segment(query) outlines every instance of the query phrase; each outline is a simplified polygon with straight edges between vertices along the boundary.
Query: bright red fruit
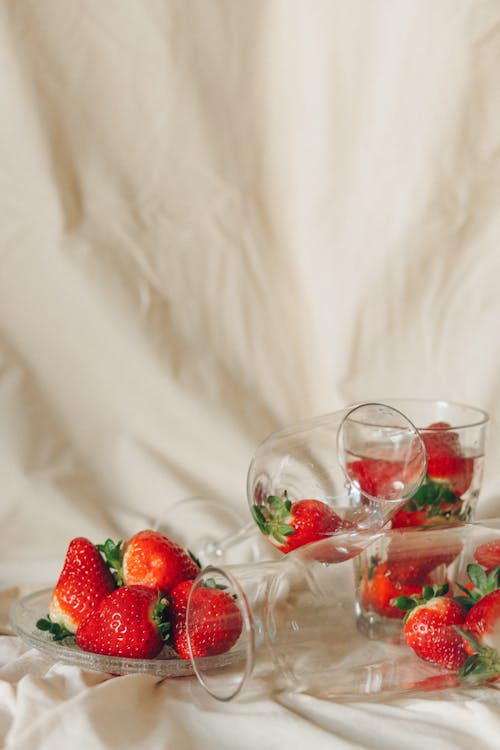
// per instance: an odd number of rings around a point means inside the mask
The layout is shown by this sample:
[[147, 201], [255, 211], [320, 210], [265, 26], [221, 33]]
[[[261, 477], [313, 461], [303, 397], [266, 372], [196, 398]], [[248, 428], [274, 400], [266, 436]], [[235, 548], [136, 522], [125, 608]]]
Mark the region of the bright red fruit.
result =
[[156, 531], [147, 529], [137, 533], [124, 544], [122, 562], [124, 583], [128, 586], [138, 585], [149, 587], [166, 594], [178, 583], [183, 580], [194, 579], [200, 570], [199, 565], [194, 561], [186, 550], [170, 538]]
[[364, 577], [361, 593], [361, 600], [364, 609], [373, 611], [383, 616], [396, 619], [403, 619], [405, 612], [398, 608], [392, 603], [394, 599], [400, 596], [410, 597], [413, 595], [420, 595], [422, 588], [422, 582], [405, 582], [397, 579], [393, 580], [391, 575], [389, 566], [385, 563], [381, 563], [375, 567], [373, 571], [368, 575]]
[[169, 595], [170, 605], [169, 612], [171, 627], [172, 645], [183, 659], [190, 659], [187, 643], [186, 622], [186, 615], [187, 603], [190, 591], [193, 585], [193, 580], [186, 580], [180, 582], [171, 590]]
[[87, 616], [80, 625], [76, 633], [76, 642], [83, 650], [102, 655], [147, 659], [154, 658], [161, 650], [168, 635], [169, 623], [165, 620], [166, 606], [165, 600], [159, 600], [158, 593], [151, 588], [139, 586], [123, 586], [112, 592], [92, 611]]
[[439, 665], [450, 670], [458, 670], [466, 660], [467, 656], [462, 636], [453, 627], [463, 625], [466, 614], [465, 609], [451, 597], [447, 596], [448, 586], [444, 584], [441, 588], [425, 586], [422, 591], [422, 597], [413, 600], [402, 597], [394, 602], [395, 605], [406, 610], [404, 629], [404, 637], [406, 642], [420, 658]]
[[[398, 499], [401, 493], [401, 483], [406, 484], [413, 480], [410, 475], [411, 469], [411, 464], [406, 464], [401, 461], [388, 461], [364, 457], [348, 463], [347, 470], [350, 479], [355, 482], [363, 493], [372, 497], [390, 500]], [[419, 477], [414, 476], [413, 482]]]
[[401, 528], [415, 526], [433, 526], [456, 521], [463, 521], [463, 502], [461, 498], [468, 490], [472, 481], [474, 469], [474, 459], [464, 457], [458, 433], [450, 428], [450, 424], [443, 422], [435, 422], [420, 432], [427, 451], [427, 475], [425, 481], [410, 500], [398, 511], [392, 520], [392, 528]]
[[[70, 633], [75, 633], [80, 623], [90, 611], [116, 587], [115, 582], [97, 547], [84, 537], [78, 537], [70, 541], [61, 573], [52, 594], [49, 610], [49, 620], [39, 620], [38, 628], [51, 632], [56, 639], [63, 637]], [[50, 625], [57, 625], [61, 627], [55, 628]]]
[[281, 551], [285, 553], [302, 546], [325, 538], [335, 532], [347, 530], [353, 528], [353, 524], [341, 518], [324, 502], [314, 499], [304, 499], [291, 503], [286, 494], [284, 499], [273, 495], [269, 496], [265, 505], [253, 505], [253, 515], [262, 533]]
[[494, 569], [500, 565], [500, 539], [495, 539], [478, 546], [473, 553], [474, 558], [477, 562], [479, 564], [485, 568], [487, 573], [489, 573]]
[[463, 683], [472, 684], [498, 678], [500, 674], [500, 589], [496, 589], [483, 597], [476, 602], [469, 611], [463, 625], [457, 632], [463, 636], [463, 640], [466, 651], [470, 655], [463, 665], [459, 674]]
[[[500, 650], [500, 589], [497, 589], [492, 592], [484, 596], [472, 606], [468, 613], [463, 626], [463, 630], [473, 636], [478, 642], [480, 646], [485, 646]], [[468, 644], [466, 646], [468, 653], [474, 653], [474, 649]]]
[[451, 430], [451, 426], [444, 422], [437, 422], [430, 425], [421, 432], [422, 438], [426, 448], [428, 465], [427, 474], [433, 480], [447, 482], [455, 495], [460, 498], [469, 488], [472, 482], [474, 467], [474, 460], [463, 456], [458, 433]]
[[418, 540], [418, 546], [414, 537], [409, 544], [405, 531], [391, 536], [388, 548], [386, 562], [390, 577], [394, 581], [410, 583], [418, 583], [422, 586], [430, 582], [427, 577], [439, 567], [450, 565], [459, 555], [463, 547], [462, 540], [451, 538], [437, 544], [431, 536], [422, 535]]
[[[239, 638], [243, 627], [243, 619], [239, 608], [234, 598], [226, 591], [215, 586], [206, 585], [197, 587], [193, 593], [191, 601], [189, 632], [194, 657], [201, 657], [218, 655], [229, 651]], [[188, 647], [186, 627], [186, 611], [189, 594], [193, 585], [193, 581], [182, 581], [170, 593], [170, 615], [172, 626], [173, 646], [183, 659], [190, 659]]]

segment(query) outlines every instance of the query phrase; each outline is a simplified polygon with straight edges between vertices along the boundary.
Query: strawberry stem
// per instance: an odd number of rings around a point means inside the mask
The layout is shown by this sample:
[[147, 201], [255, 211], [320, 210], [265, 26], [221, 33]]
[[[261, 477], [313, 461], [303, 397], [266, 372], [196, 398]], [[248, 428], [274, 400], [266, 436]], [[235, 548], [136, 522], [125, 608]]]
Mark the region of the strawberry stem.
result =
[[171, 627], [171, 623], [167, 619], [168, 609], [170, 602], [168, 598], [158, 593], [158, 599], [155, 605], [153, 616], [155, 624], [164, 643], [170, 639], [171, 635], [170, 631]]
[[461, 508], [451, 510], [451, 506], [453, 506], [460, 500], [446, 484], [435, 481], [427, 477], [426, 481], [421, 485], [419, 489], [408, 502], [406, 506], [409, 511], [416, 511], [426, 509], [428, 517], [432, 517], [440, 515], [450, 518], [455, 515], [460, 515]]
[[108, 538], [105, 543], [96, 545], [97, 548], [104, 557], [106, 563], [112, 574], [117, 586], [122, 586], [124, 582], [123, 577], [123, 564], [122, 566], [123, 551], [121, 547], [122, 541], [116, 543], [112, 540]]
[[426, 584], [422, 587], [422, 591], [420, 596], [416, 594], [410, 597], [406, 596], [400, 596], [393, 598], [390, 602], [391, 605], [406, 612], [403, 622], [406, 622], [411, 611], [418, 606], [426, 603], [433, 598], [446, 595], [449, 590], [449, 585], [446, 581], [443, 585], [432, 585]]
[[252, 514], [261, 532], [265, 535], [270, 535], [280, 544], [287, 544], [287, 538], [294, 533], [294, 529], [289, 523], [292, 504], [285, 489], [283, 498], [276, 495], [268, 495], [266, 506], [253, 504], [252, 509]]
[[490, 647], [482, 646], [476, 638], [469, 633], [463, 630], [457, 626], [453, 626], [456, 632], [460, 634], [473, 650], [475, 652], [465, 660], [458, 673], [459, 679], [463, 684], [472, 685], [480, 683], [499, 676], [500, 674], [500, 658], [496, 650]]
[[468, 611], [481, 599], [488, 594], [491, 593], [500, 587], [500, 566], [496, 567], [487, 575], [486, 570], [483, 566], [476, 563], [470, 563], [467, 567], [467, 573], [470, 581], [474, 587], [472, 590], [455, 581], [457, 587], [462, 591], [464, 595], [454, 597], [455, 601], [460, 604]]

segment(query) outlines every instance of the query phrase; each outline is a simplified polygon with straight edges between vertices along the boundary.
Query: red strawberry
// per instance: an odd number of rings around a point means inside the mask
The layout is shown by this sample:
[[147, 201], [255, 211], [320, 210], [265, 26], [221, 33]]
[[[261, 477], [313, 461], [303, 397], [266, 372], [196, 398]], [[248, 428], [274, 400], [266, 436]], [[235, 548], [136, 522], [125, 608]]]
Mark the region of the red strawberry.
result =
[[500, 565], [500, 539], [496, 539], [480, 545], [475, 550], [473, 554], [474, 558], [477, 562], [477, 563], [485, 568], [488, 574]]
[[39, 629], [51, 632], [55, 639], [59, 640], [69, 634], [75, 633], [79, 625], [88, 613], [100, 603], [116, 586], [114, 579], [95, 545], [85, 538], [79, 537], [72, 540], [69, 545], [62, 570], [51, 597], [48, 619], [39, 620], [37, 624]]
[[[487, 594], [477, 601], [468, 612], [463, 626], [463, 630], [471, 635], [478, 641], [481, 646], [486, 646], [494, 648], [500, 648], [500, 589], [497, 589]], [[470, 654], [474, 652], [469, 644], [465, 647]]]
[[400, 528], [414, 526], [427, 526], [443, 524], [455, 520], [464, 521], [461, 496], [469, 489], [472, 480], [475, 460], [463, 456], [458, 433], [451, 430], [450, 425], [444, 422], [435, 422], [420, 432], [427, 451], [427, 476], [425, 481], [415, 494], [397, 513], [392, 520], [392, 528]]
[[458, 670], [466, 660], [467, 653], [464, 647], [463, 639], [453, 626], [462, 624], [465, 620], [466, 612], [464, 608], [448, 595], [448, 584], [438, 587], [424, 586], [422, 590], [422, 596], [414, 598], [400, 597], [393, 602], [395, 606], [406, 611], [404, 629], [404, 637], [406, 642], [420, 658], [439, 665], [450, 670]]
[[460, 671], [460, 677], [463, 683], [474, 684], [482, 681], [494, 679], [500, 676], [500, 589], [496, 589], [485, 596], [475, 603], [469, 611], [462, 628], [456, 630], [463, 638], [465, 649], [470, 656], [463, 665]]
[[411, 477], [412, 470], [417, 470], [416, 466], [412, 468], [411, 463], [407, 464], [401, 461], [389, 461], [364, 457], [348, 463], [347, 470], [349, 478], [357, 484], [362, 493], [375, 498], [390, 500], [400, 499], [402, 483], [406, 484], [418, 480], [418, 476]]
[[111, 566], [117, 568], [126, 586], [147, 586], [163, 593], [168, 593], [172, 587], [182, 580], [195, 578], [201, 568], [185, 549], [168, 537], [155, 530], [146, 529], [138, 532], [129, 539], [123, 546], [122, 550], [118, 555], [112, 543], [109, 539], [103, 547]]
[[422, 438], [426, 448], [428, 465], [427, 470], [428, 476], [434, 480], [447, 483], [452, 491], [457, 497], [461, 497], [469, 488], [472, 481], [474, 466], [474, 460], [463, 456], [458, 433], [451, 430], [451, 426], [444, 422], [437, 422], [430, 425], [421, 432]]
[[388, 546], [386, 562], [391, 580], [395, 582], [418, 583], [422, 586], [429, 582], [429, 576], [441, 566], [448, 566], [457, 558], [463, 547], [461, 540], [455, 537], [433, 538], [432, 534], [415, 536], [413, 533], [401, 532], [392, 535]]
[[[239, 638], [243, 627], [242, 615], [234, 598], [220, 587], [208, 585], [210, 579], [202, 586], [197, 586], [191, 598], [189, 634], [194, 657], [201, 657], [218, 655], [229, 651]], [[193, 581], [182, 581], [170, 593], [170, 614], [172, 625], [173, 646], [183, 659], [190, 659], [186, 628], [186, 611], [189, 594], [193, 585]]]
[[274, 495], [268, 496], [266, 505], [253, 505], [253, 516], [261, 531], [281, 551], [285, 553], [302, 546], [325, 538], [335, 532], [347, 530], [353, 528], [353, 524], [340, 518], [326, 503], [316, 499], [304, 499], [292, 503], [285, 492], [285, 499]]
[[170, 607], [169, 611], [170, 615], [172, 644], [175, 649], [183, 659], [190, 659], [187, 643], [186, 624], [186, 611], [189, 594], [193, 585], [193, 580], [185, 580], [177, 584], [169, 593]]
[[422, 589], [422, 583], [407, 582], [399, 581], [393, 581], [390, 571], [386, 563], [382, 563], [378, 565], [364, 577], [361, 593], [361, 600], [364, 609], [373, 611], [386, 617], [397, 619], [403, 619], [404, 615], [404, 611], [394, 606], [393, 600], [400, 596], [409, 597], [420, 594]]
[[168, 635], [170, 625], [165, 619], [167, 605], [165, 600], [160, 600], [157, 592], [151, 588], [140, 586], [122, 586], [111, 593], [92, 611], [88, 615], [80, 625], [76, 634], [76, 642], [83, 650], [102, 655], [147, 659], [154, 658], [161, 650]]

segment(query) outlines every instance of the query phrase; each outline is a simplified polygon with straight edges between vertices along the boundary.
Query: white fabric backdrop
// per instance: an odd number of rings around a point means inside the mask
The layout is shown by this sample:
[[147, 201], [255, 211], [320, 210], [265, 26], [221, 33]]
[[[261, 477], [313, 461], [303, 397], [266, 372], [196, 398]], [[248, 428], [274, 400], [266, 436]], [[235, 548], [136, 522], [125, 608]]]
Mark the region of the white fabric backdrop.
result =
[[[0, 446], [0, 571], [5, 609], [15, 587], [50, 582], [72, 535], [121, 538], [148, 523], [182, 496], [205, 495], [222, 498], [246, 519], [245, 478], [254, 448], [270, 431], [294, 420], [335, 409], [355, 400], [395, 396], [439, 397], [466, 402], [486, 409], [493, 419], [479, 516], [500, 515], [500, 295], [500, 4], [495, 0], [314, 0], [81, 0], [2, 0], [0, 7]], [[160, 730], [166, 747], [186, 748], [205, 747], [277, 747], [292, 737], [319, 747], [382, 747], [378, 725], [383, 719], [385, 748], [411, 746], [415, 720], [437, 748], [469, 747], [456, 729], [483, 732], [481, 748], [497, 747], [500, 711], [475, 698], [444, 702], [434, 699], [341, 709], [295, 697], [286, 707], [271, 701], [243, 707], [197, 709], [189, 700], [193, 685], [157, 685], [148, 677], [115, 681], [44, 663], [10, 636], [1, 639], [0, 728], [12, 748], [59, 746], [73, 721], [93, 739], [86, 747], [114, 747], [116, 734], [106, 739], [95, 709], [108, 701], [146, 705], [152, 728], [131, 739], [129, 724], [114, 724], [130, 747], [152, 747]], [[46, 700], [51, 711], [34, 716]]]

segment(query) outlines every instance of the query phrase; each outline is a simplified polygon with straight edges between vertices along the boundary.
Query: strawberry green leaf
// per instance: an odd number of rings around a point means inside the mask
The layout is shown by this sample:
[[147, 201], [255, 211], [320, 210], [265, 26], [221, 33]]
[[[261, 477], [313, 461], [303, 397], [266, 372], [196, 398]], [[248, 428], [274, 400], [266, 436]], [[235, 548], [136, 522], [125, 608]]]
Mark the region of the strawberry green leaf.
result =
[[474, 605], [476, 603], [474, 599], [469, 596], [454, 596], [453, 598], [455, 602], [459, 604], [468, 612]]
[[36, 623], [36, 627], [40, 630], [51, 634], [54, 641], [60, 641], [68, 637], [72, 637], [75, 635], [58, 623], [52, 621], [48, 615], [47, 618], [43, 618], [39, 619]]
[[467, 573], [470, 580], [473, 584], [477, 590], [481, 591], [485, 589], [488, 583], [486, 574], [485, 569], [481, 566], [475, 563], [470, 563], [467, 567]]
[[108, 538], [105, 543], [96, 545], [97, 549], [101, 552], [116, 582], [117, 586], [123, 585], [123, 574], [122, 563], [123, 551], [121, 547], [122, 541], [116, 543], [112, 540]]
[[469, 633], [456, 626], [452, 626], [467, 642], [474, 652], [472, 655], [467, 658], [461, 667], [458, 674], [460, 681], [464, 684], [471, 685], [478, 684], [487, 680], [500, 676], [500, 658], [497, 652], [494, 648], [483, 646]]
[[448, 517], [459, 514], [459, 510], [451, 511], [449, 506], [455, 505], [459, 499], [445, 483], [433, 481], [428, 476], [426, 481], [422, 484], [407, 506], [410, 510], [415, 511], [425, 509], [429, 517], [434, 517], [441, 515]]
[[411, 597], [403, 596], [404, 595], [393, 598], [390, 603], [397, 608], [403, 611], [408, 611], [414, 608], [417, 603], [415, 599]]
[[166, 642], [170, 639], [171, 635], [170, 631], [171, 627], [171, 622], [167, 619], [168, 613], [168, 609], [170, 602], [169, 598], [162, 596], [159, 592], [157, 601], [154, 610], [153, 619], [160, 635], [163, 641]]
[[270, 533], [267, 527], [267, 522], [265, 516], [261, 507], [257, 505], [252, 505], [252, 513], [253, 517], [257, 524], [261, 532], [266, 535]]

